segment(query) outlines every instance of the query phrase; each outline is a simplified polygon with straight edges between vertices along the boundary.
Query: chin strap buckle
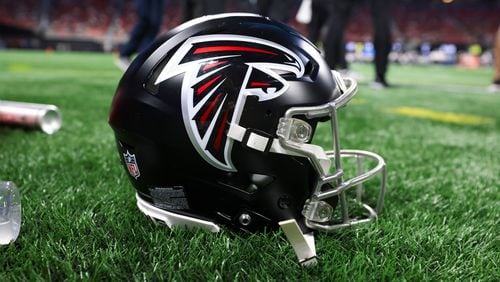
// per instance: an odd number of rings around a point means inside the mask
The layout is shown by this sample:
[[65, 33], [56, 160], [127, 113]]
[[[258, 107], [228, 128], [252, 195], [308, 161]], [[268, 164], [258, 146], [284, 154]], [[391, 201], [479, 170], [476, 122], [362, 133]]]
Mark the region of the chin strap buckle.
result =
[[255, 129], [242, 127], [236, 124], [232, 123], [229, 130], [227, 134], [228, 137], [236, 141], [241, 142], [242, 146], [256, 150], [265, 153], [272, 151], [274, 140], [273, 136], [265, 132]]
[[242, 145], [246, 147], [260, 151], [267, 154], [270, 150], [274, 140], [273, 136], [265, 132], [256, 129], [248, 128], [245, 132], [241, 141]]
[[303, 234], [295, 219], [289, 219], [291, 220], [280, 221], [279, 224], [293, 248], [298, 259], [300, 264], [303, 266], [313, 266], [317, 264], [316, 250], [315, 247], [314, 234], [312, 233]]

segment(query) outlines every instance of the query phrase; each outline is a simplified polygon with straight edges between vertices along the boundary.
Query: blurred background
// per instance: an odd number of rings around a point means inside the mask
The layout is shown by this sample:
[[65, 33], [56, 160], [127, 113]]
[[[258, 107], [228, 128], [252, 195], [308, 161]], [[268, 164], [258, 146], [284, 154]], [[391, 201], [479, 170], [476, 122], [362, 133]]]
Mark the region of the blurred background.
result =
[[[460, 64], [473, 68], [493, 64], [492, 50], [494, 43], [494, 36], [500, 22], [500, 0], [398, 0], [393, 3], [391, 10], [392, 16], [391, 25], [392, 41], [391, 62], [419, 64], [435, 63], [446, 64]], [[115, 52], [127, 39], [130, 31], [138, 20], [133, 0], [20, 0], [14, 1], [0, 0], [0, 48], [23, 48], [68, 51], [78, 50], [106, 52]], [[345, 35], [346, 59], [350, 62], [369, 61], [373, 60], [372, 23], [368, 1], [359, 0], [351, 15]], [[186, 20], [214, 11], [195, 7], [200, 0], [166, 0], [161, 32], [165, 32]], [[206, 1], [211, 8], [221, 9], [226, 12], [263, 12], [262, 8], [269, 0], [228, 0], [224, 1]], [[281, 8], [273, 14], [280, 13], [279, 17], [308, 37], [308, 29], [306, 25], [297, 22], [295, 15], [300, 5], [301, 0], [282, 0]], [[185, 8], [194, 10], [189, 12]]]

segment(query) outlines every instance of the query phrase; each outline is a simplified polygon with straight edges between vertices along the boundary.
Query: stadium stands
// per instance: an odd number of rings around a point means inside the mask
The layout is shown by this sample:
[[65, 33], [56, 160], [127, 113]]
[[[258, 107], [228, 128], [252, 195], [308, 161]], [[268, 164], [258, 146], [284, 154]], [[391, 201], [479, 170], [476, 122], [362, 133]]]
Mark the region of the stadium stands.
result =
[[40, 1], [36, 0], [18, 0], [14, 1], [4, 0], [0, 0], [0, 25], [9, 25], [27, 29], [34, 29], [38, 26], [40, 19]]
[[48, 36], [75, 38], [87, 38], [102, 39], [110, 27], [112, 18], [115, 14], [115, 8], [112, 1], [94, 0], [87, 0], [84, 2], [76, 0], [56, 0], [48, 1], [49, 8], [44, 16], [42, 6], [45, 1], [31, 0], [18, 0], [14, 1], [4, 0], [0, 0], [0, 25], [5, 25], [19, 27], [34, 30], [38, 30], [44, 17], [50, 20], [45, 31]]
[[86, 0], [84, 5], [80, 5], [81, 1], [75, 0], [60, 0], [56, 1], [52, 1], [52, 8], [49, 15], [50, 21], [50, 27], [49, 31], [51, 35], [62, 37], [87, 37], [99, 39], [103, 38], [110, 26], [112, 17], [115, 13], [111, 1], [93, 0]]
[[[48, 37], [91, 39], [100, 41], [109, 40], [116, 42], [124, 41], [136, 20], [136, 13], [131, 1], [121, 0], [46, 0], [42, 1], [32, 0], [0, 0], [0, 25], [14, 26], [32, 30], [41, 30]], [[439, 1], [422, 4], [422, 2], [407, 0], [399, 3], [394, 9], [394, 38], [404, 42], [409, 39], [429, 42], [434, 44], [443, 43], [468, 44], [476, 43], [490, 44], [496, 29], [500, 23], [498, 17], [500, 10], [499, 1], [470, 0], [450, 5], [443, 4]], [[371, 17], [369, 9], [365, 5], [355, 11], [345, 36], [348, 41], [365, 41], [371, 39]], [[179, 0], [169, 0], [165, 10], [165, 14], [162, 32], [170, 29], [180, 23], [180, 10]], [[238, 2], [234, 0], [227, 5], [234, 10], [238, 10]], [[304, 33], [306, 28], [295, 22], [290, 23]], [[42, 18], [48, 19], [48, 24], [42, 25]], [[45, 2], [48, 7], [46, 13], [42, 7]]]

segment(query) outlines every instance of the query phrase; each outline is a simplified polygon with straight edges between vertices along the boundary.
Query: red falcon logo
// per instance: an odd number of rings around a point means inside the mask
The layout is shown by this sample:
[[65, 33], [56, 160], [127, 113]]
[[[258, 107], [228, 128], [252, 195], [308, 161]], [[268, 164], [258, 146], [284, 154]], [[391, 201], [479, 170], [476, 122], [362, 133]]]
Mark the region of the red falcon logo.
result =
[[244, 107], [247, 96], [257, 96], [259, 101], [264, 101], [277, 98], [288, 90], [289, 85], [285, 77], [296, 79], [302, 77], [304, 73], [304, 66], [298, 56], [288, 49], [273, 42], [253, 37], [234, 35], [206, 35], [191, 38], [184, 42], [171, 58], [159, 75], [155, 85], [184, 72], [182, 87], [182, 104], [183, 120], [191, 142], [201, 156], [210, 164], [220, 169], [228, 171], [236, 171], [231, 159], [232, 140], [225, 135], [231, 123], [238, 124]]

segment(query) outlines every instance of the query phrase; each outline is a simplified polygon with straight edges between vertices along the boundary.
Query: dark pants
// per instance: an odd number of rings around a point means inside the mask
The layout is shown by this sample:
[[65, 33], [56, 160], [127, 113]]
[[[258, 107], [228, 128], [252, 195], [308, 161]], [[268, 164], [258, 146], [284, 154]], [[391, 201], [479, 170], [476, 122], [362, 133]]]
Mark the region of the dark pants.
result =
[[344, 32], [347, 26], [352, 10], [354, 4], [352, 0], [332, 0], [330, 8], [330, 18], [328, 22], [328, 31], [324, 40], [325, 60], [326, 60], [331, 69], [347, 69], [347, 63], [345, 59], [345, 51]]
[[388, 56], [390, 52], [392, 43], [391, 40], [390, 24], [391, 20], [390, 10], [391, 8], [391, 1], [385, 0], [371, 0], [371, 7], [374, 30], [375, 63], [376, 71], [376, 79], [378, 80], [385, 81], [385, 75], [387, 70], [388, 62]]
[[[332, 69], [343, 69], [347, 68], [347, 63], [345, 59], [345, 51], [344, 32], [347, 26], [354, 5], [356, 1], [352, 0], [332, 0], [331, 10], [330, 13], [331, 17], [328, 23], [328, 32], [324, 40], [325, 56], [326, 61]], [[385, 74], [387, 70], [388, 60], [388, 56], [391, 49], [390, 26], [391, 17], [390, 19], [391, 0], [370, 0], [370, 5], [372, 16], [374, 33], [375, 61], [376, 79], [385, 81]]]
[[329, 17], [330, 5], [330, 0], [312, 0], [312, 16], [311, 21], [308, 26], [309, 38], [312, 43], [317, 44], [320, 38], [320, 34], [323, 27], [327, 22]]
[[225, 11], [226, 0], [182, 0], [181, 3], [182, 17], [182, 21], [184, 22], [201, 16], [217, 14], [226, 12]]
[[258, 0], [257, 5], [257, 13], [261, 15], [266, 16], [274, 20], [286, 23], [295, 15], [300, 4], [300, 0]]
[[129, 57], [133, 54], [142, 50], [148, 46], [155, 38], [159, 31], [162, 23], [164, 8], [164, 0], [136, 0], [137, 11], [138, 15], [138, 21], [131, 32], [129, 40], [121, 49], [120, 56], [125, 57]]

